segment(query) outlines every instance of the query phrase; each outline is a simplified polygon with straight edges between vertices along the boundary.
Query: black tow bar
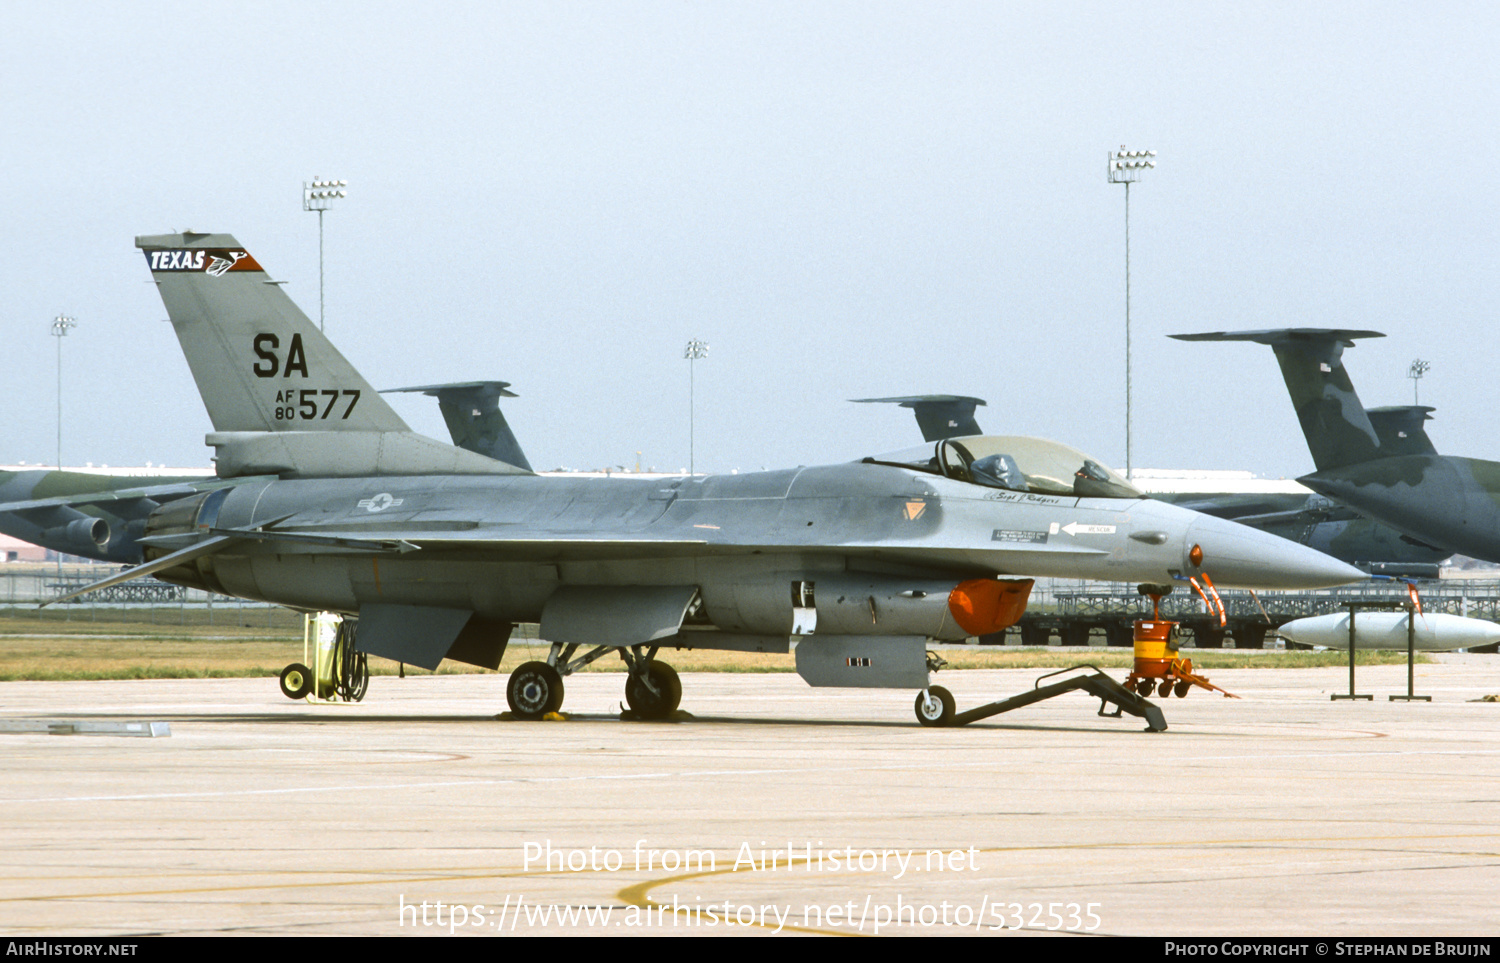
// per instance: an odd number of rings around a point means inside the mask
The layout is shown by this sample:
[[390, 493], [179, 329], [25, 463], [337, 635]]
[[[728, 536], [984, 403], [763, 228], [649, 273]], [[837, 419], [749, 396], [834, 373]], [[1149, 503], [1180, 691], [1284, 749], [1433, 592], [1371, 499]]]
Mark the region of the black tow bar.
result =
[[[1031, 691], [956, 714], [950, 725], [960, 726], [1016, 709], [1081, 688], [1101, 699], [1098, 715], [1118, 718], [1122, 711], [1147, 720], [1146, 732], [1161, 732], [1167, 729], [1162, 712], [1158, 706], [1121, 685], [1093, 664], [1082, 664], [1048, 673], [1039, 677]], [[1040, 684], [1048, 677], [1086, 668], [1093, 672], [1044, 685]], [[1118, 708], [1112, 713], [1105, 712], [1105, 705], [1112, 703]]]

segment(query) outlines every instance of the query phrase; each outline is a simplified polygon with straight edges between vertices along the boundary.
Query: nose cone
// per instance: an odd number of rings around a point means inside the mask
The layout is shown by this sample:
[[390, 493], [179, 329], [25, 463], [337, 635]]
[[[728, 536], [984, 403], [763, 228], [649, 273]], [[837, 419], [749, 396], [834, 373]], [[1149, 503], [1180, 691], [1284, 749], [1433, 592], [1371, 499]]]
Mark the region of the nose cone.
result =
[[1322, 588], [1366, 580], [1369, 576], [1353, 566], [1289, 540], [1236, 523], [1203, 515], [1189, 526], [1185, 554], [1190, 554], [1194, 545], [1202, 549], [1201, 564], [1186, 563], [1185, 574], [1207, 573], [1217, 586], [1275, 589], [1299, 589]]

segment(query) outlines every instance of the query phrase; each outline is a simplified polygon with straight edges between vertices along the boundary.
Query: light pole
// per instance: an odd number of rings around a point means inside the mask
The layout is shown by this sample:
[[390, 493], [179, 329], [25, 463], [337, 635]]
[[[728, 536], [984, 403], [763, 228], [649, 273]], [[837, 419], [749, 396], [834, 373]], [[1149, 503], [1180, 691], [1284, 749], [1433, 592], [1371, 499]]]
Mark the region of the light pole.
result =
[[50, 329], [51, 333], [57, 340], [57, 468], [61, 470], [62, 464], [62, 340], [67, 334], [69, 330], [77, 326], [77, 322], [73, 318], [62, 315], [58, 315], [53, 321]]
[[1413, 380], [1414, 398], [1414, 405], [1419, 404], [1418, 391], [1419, 381], [1431, 367], [1431, 363], [1421, 359], [1416, 359], [1411, 362], [1409, 367], [1407, 376]]
[[1130, 479], [1132, 475], [1131, 405], [1132, 401], [1131, 366], [1130, 299], [1129, 233], [1129, 185], [1139, 179], [1145, 171], [1156, 166], [1154, 150], [1138, 151], [1129, 151], [1123, 144], [1119, 151], [1108, 153], [1108, 183], [1117, 183], [1125, 185], [1125, 308], [1126, 432], [1126, 478]]
[[312, 182], [304, 182], [303, 191], [303, 203], [304, 211], [314, 211], [318, 214], [319, 232], [319, 240], [320, 316], [319, 320], [320, 332], [324, 327], [324, 248], [323, 215], [331, 206], [334, 200], [347, 197], [347, 182], [343, 180], [328, 180], [316, 179]]
[[683, 357], [689, 361], [690, 365], [690, 475], [695, 474], [694, 415], [695, 398], [694, 393], [694, 367], [696, 361], [707, 357], [709, 349], [709, 343], [692, 338], [686, 345]]

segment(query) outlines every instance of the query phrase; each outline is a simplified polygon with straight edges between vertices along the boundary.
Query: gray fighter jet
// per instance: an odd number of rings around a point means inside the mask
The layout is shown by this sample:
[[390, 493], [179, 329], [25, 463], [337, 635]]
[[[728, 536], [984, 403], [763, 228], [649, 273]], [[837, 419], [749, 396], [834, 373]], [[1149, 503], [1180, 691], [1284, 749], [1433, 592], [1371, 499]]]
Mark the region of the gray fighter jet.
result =
[[1421, 405], [1364, 409], [1342, 362], [1342, 352], [1360, 338], [1384, 337], [1380, 332], [1340, 329], [1288, 328], [1172, 336], [1184, 341], [1249, 341], [1273, 347], [1317, 470], [1297, 480], [1309, 488], [1399, 531], [1409, 540], [1493, 562], [1500, 562], [1500, 463], [1438, 454], [1423, 427], [1433, 408]]
[[682, 696], [676, 673], [656, 655], [663, 647], [788, 652], [794, 641], [797, 670], [811, 685], [916, 689], [919, 720], [938, 725], [953, 717], [953, 697], [930, 683], [929, 640], [960, 640], [1002, 629], [1020, 617], [1034, 575], [1152, 582], [1206, 575], [1221, 585], [1295, 588], [1362, 580], [1359, 570], [1279, 538], [1144, 498], [1117, 474], [1072, 448], [1039, 439], [979, 436], [833, 465], [735, 475], [634, 479], [551, 478], [413, 433], [231, 235], [183, 234], [138, 238], [215, 428], [207, 437], [221, 478], [242, 483], [165, 504], [151, 515], [140, 539], [151, 561], [94, 589], [142, 574], [230, 595], [358, 617], [355, 644], [361, 651], [434, 669], [444, 657], [496, 668], [515, 622], [535, 622], [552, 648], [548, 661], [527, 663], [511, 674], [506, 694], [516, 716], [537, 717], [562, 706], [564, 676], [613, 651], [627, 663], [626, 700], [644, 717], [669, 714]]
[[[1314, 493], [1177, 492], [1154, 490], [1150, 482], [1136, 482], [1150, 497], [1196, 511], [1245, 524], [1304, 545], [1386, 576], [1437, 577], [1438, 565], [1453, 553], [1427, 544], [1363, 516], [1325, 496]], [[986, 404], [981, 398], [951, 395], [916, 395], [887, 398], [855, 399], [858, 403], [893, 403], [913, 410], [924, 438], [929, 441], [983, 434], [974, 414], [976, 406]], [[1383, 443], [1409, 444], [1407, 438], [1425, 437], [1419, 416], [1406, 409], [1379, 409], [1368, 413]]]

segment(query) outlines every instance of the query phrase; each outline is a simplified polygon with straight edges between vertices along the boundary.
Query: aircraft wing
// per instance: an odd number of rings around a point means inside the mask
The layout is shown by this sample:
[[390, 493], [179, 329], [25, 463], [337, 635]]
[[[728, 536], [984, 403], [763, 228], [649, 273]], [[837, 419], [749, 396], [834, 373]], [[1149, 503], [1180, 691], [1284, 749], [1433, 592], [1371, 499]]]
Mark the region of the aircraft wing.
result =
[[[1027, 552], [1028, 545], [994, 543], [979, 549], [935, 546], [921, 540], [886, 539], [831, 542], [803, 542], [773, 538], [747, 538], [707, 529], [702, 537], [633, 536], [625, 532], [605, 537], [586, 531], [552, 531], [522, 527], [508, 531], [480, 528], [440, 531], [429, 528], [381, 528], [378, 533], [357, 529], [277, 529], [273, 525], [255, 529], [213, 529], [209, 534], [268, 544], [306, 544], [372, 554], [420, 552], [445, 557], [503, 557], [509, 559], [575, 561], [776, 554], [781, 553], [821, 554], [903, 561], [934, 568], [951, 567], [995, 572], [996, 552], [1012, 547], [1018, 557]], [[1110, 554], [1107, 549], [1054, 543], [1046, 547], [1048, 555], [1099, 556]], [[1025, 564], [1019, 561], [1013, 572], [1025, 572]]]

